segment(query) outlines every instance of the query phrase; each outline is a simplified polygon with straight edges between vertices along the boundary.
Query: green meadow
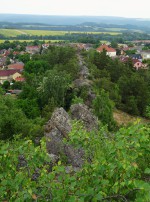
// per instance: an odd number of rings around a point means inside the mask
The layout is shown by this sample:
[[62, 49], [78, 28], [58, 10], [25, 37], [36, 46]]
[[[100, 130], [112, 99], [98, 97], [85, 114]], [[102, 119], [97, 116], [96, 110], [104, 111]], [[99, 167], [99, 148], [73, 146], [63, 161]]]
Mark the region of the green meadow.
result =
[[120, 32], [113, 31], [115, 32], [111, 31], [113, 30], [108, 31], [110, 30], [103, 32], [88, 32], [72, 31], [57, 31], [41, 30], [25, 30], [9, 29], [0, 29], [0, 35], [3, 35], [7, 37], [15, 37], [19, 35], [28, 35], [33, 36], [31, 35], [44, 36], [50, 36], [48, 35], [55, 36], [55, 35], [59, 36], [71, 33], [78, 33], [95, 34], [103, 34], [118, 35], [122, 33]]

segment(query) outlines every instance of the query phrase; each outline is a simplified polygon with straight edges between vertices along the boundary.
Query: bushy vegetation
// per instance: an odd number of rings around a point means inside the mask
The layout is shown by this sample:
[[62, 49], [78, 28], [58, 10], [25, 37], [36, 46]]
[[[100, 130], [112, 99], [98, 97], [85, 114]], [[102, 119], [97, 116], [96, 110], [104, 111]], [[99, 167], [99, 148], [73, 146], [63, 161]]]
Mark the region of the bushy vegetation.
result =
[[134, 115], [138, 115], [145, 116], [146, 110], [150, 102], [150, 70], [142, 70], [136, 71], [131, 62], [129, 61], [128, 63], [124, 64], [117, 59], [112, 60], [109, 56], [107, 56], [105, 50], [101, 53], [92, 50], [87, 53], [84, 53], [87, 55], [87, 59], [92, 77], [90, 78], [94, 81], [94, 85], [96, 89], [105, 89], [109, 94], [109, 98], [114, 102], [116, 107]]
[[127, 128], [122, 128], [113, 136], [107, 132], [106, 128], [102, 128], [98, 133], [88, 133], [84, 131], [79, 123], [75, 123], [72, 131], [69, 135], [70, 143], [76, 147], [80, 147], [84, 148], [86, 158], [84, 166], [76, 173], [73, 172], [67, 173], [65, 165], [60, 160], [54, 167], [46, 151], [45, 139], [41, 140], [40, 146], [36, 146], [33, 141], [26, 139], [21, 139], [17, 135], [13, 141], [0, 142], [0, 178], [1, 182], [0, 193], [0, 200], [3, 201], [55, 201], [59, 202], [74, 201], [127, 201], [148, 202], [150, 197], [149, 192], [150, 187], [148, 182], [150, 173], [149, 164], [149, 142], [150, 128], [143, 125], [136, 124]]

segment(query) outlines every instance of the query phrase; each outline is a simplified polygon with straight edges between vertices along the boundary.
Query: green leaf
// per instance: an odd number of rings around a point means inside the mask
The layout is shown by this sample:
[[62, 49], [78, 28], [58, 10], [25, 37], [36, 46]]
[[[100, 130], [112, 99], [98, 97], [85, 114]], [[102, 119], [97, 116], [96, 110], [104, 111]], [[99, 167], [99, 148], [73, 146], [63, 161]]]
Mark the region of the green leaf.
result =
[[144, 172], [146, 174], [150, 174], [150, 168], [146, 168]]

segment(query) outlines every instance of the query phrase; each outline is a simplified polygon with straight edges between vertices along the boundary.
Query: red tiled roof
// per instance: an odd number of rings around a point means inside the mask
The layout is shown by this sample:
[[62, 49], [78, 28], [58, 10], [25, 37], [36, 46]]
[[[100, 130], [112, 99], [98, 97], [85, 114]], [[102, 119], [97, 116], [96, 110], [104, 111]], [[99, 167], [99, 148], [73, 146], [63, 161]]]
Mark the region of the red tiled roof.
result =
[[25, 81], [25, 78], [21, 77], [18, 77], [14, 80], [17, 81], [21, 82]]
[[9, 76], [15, 74], [16, 72], [20, 73], [20, 70], [13, 69], [11, 70], [0, 70], [0, 75], [1, 77], [5, 76]]
[[108, 52], [116, 52], [116, 50], [114, 48], [110, 47], [105, 44], [103, 45], [101, 45], [98, 49], [97, 47], [97, 51], [102, 52], [104, 50], [106, 50]]
[[39, 46], [27, 46], [26, 49], [39, 49]]
[[12, 64], [8, 65], [8, 69], [14, 69], [23, 70], [24, 66], [24, 64], [20, 63], [14, 63], [16, 64]]

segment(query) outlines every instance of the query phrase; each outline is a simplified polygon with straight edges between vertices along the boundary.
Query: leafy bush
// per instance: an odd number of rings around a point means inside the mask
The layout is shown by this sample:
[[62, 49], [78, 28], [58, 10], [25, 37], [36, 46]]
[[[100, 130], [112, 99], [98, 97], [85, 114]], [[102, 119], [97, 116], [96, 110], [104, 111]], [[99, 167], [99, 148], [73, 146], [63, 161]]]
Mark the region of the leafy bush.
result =
[[40, 146], [35, 146], [31, 140], [21, 140], [20, 137], [16, 137], [12, 142], [0, 142], [0, 201], [14, 201], [18, 202], [25, 201], [42, 201], [66, 202], [85, 201], [130, 201], [149, 202], [150, 197], [149, 192], [150, 186], [148, 182], [150, 173], [149, 162], [149, 144], [150, 128], [143, 125], [136, 124], [126, 128], [122, 128], [113, 136], [107, 132], [105, 128], [103, 128], [98, 132], [87, 133], [79, 123], [75, 123], [73, 127], [72, 131], [69, 135], [69, 143], [77, 147], [82, 147], [85, 152], [85, 157], [87, 160], [82, 168], [77, 172], [66, 173], [66, 167], [59, 161], [54, 166], [51, 162], [49, 156], [46, 152], [46, 146], [44, 137], [40, 142]]

